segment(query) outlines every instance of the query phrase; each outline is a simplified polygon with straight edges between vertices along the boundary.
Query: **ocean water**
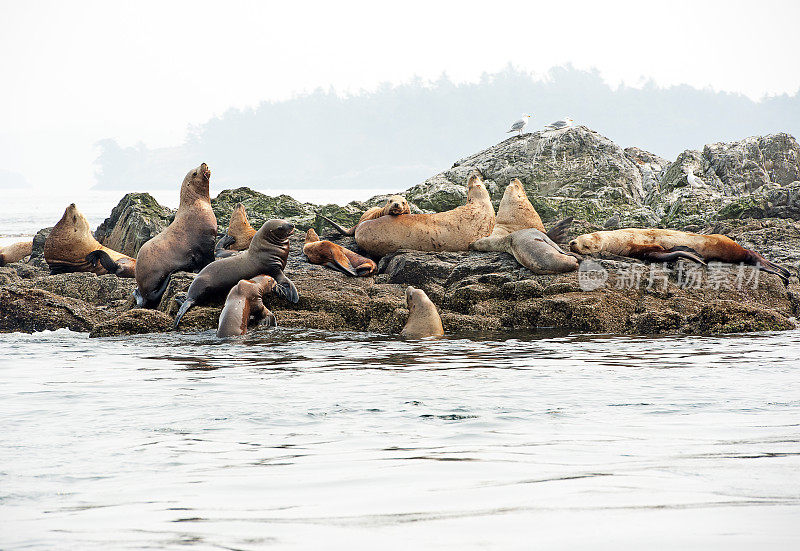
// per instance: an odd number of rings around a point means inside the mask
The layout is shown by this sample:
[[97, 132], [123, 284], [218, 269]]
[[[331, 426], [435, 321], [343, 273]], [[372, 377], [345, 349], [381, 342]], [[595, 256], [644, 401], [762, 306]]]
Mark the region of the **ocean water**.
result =
[[[97, 339], [65, 330], [32, 334], [0, 334], [0, 546], [2, 550], [185, 549], [211, 550], [308, 549], [797, 549], [800, 529], [800, 331], [719, 337], [571, 335], [536, 332], [513, 334], [483, 333], [439, 340], [403, 341], [392, 335], [279, 329], [255, 331], [241, 339], [219, 340], [212, 332]], [[79, 196], [20, 196], [0, 213], [0, 234], [10, 241], [56, 222], [69, 202], [76, 201], [95, 228], [123, 194], [102, 192]]]
[[622, 336], [492, 335], [409, 342], [382, 335], [278, 329], [221, 342], [212, 332], [95, 339], [65, 330], [0, 336], [0, 460], [0, 549], [55, 549], [701, 549], [796, 549], [800, 534], [800, 333], [794, 331], [740, 336], [643, 338]]

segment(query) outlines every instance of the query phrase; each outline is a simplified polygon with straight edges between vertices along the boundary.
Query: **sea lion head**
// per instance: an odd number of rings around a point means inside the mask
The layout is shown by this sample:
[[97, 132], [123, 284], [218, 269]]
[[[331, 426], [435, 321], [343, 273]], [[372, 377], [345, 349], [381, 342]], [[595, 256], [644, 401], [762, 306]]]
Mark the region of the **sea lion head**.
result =
[[601, 251], [602, 247], [602, 240], [600, 235], [597, 232], [593, 233], [581, 235], [570, 241], [569, 245], [570, 251], [578, 254], [587, 255], [595, 254]]
[[306, 235], [305, 243], [308, 243], [320, 241], [320, 239], [318, 235], [313, 228], [309, 228]]
[[289, 238], [294, 231], [294, 226], [285, 220], [279, 219], [273, 219], [265, 222], [253, 238], [251, 242], [251, 247], [255, 246], [258, 247], [265, 243], [282, 246], [287, 244]]
[[181, 191], [181, 198], [183, 199], [185, 194], [191, 194], [195, 196], [205, 197], [209, 197], [210, 170], [206, 163], [201, 163], [201, 165], [189, 171], [186, 175], [182, 184]]
[[66, 209], [62, 219], [67, 225], [72, 227], [74, 232], [82, 234], [89, 232], [91, 234], [88, 222], [83, 214], [76, 207], [75, 203], [71, 203]]
[[467, 202], [472, 202], [476, 200], [482, 200], [489, 201], [491, 200], [488, 192], [482, 180], [481, 176], [477, 173], [473, 173], [469, 178], [467, 184], [468, 191], [467, 192]]
[[525, 193], [524, 187], [521, 181], [517, 178], [513, 178], [508, 185], [505, 193], [510, 193], [514, 199], [521, 200], [527, 197]]
[[410, 207], [407, 201], [403, 196], [397, 195], [393, 195], [388, 199], [384, 209], [386, 215], [393, 215], [410, 214]]
[[420, 306], [424, 302], [430, 302], [430, 300], [425, 292], [412, 286], [408, 286], [405, 293], [406, 303], [409, 310], [409, 316], [411, 316], [416, 308]]
[[249, 222], [247, 217], [245, 208], [242, 203], [238, 203], [234, 208], [231, 214], [229, 225], [230, 230], [238, 231], [242, 231], [245, 227], [249, 226]]

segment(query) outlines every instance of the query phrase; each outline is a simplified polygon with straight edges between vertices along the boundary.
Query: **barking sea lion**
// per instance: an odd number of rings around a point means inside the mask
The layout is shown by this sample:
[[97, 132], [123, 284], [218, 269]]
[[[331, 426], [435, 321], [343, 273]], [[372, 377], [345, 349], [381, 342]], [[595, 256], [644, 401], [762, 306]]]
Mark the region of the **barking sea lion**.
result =
[[303, 251], [310, 263], [322, 265], [342, 272], [351, 276], [366, 276], [375, 272], [377, 268], [375, 262], [331, 241], [321, 240], [313, 229], [309, 229], [307, 233]]
[[359, 246], [370, 254], [385, 255], [403, 248], [422, 251], [466, 251], [471, 243], [478, 239], [489, 235], [493, 229], [495, 221], [495, 212], [488, 193], [479, 176], [474, 175], [469, 178], [468, 185], [467, 204], [448, 211], [431, 214], [405, 214], [397, 216], [384, 216], [360, 223], [355, 229], [355, 239]]
[[276, 319], [274, 315], [263, 303], [263, 294], [274, 291], [276, 283], [272, 277], [265, 275], [260, 275], [251, 279], [239, 281], [230, 291], [220, 315], [217, 333], [217, 337], [227, 337], [244, 335], [247, 331], [249, 326], [256, 325], [266, 320], [269, 326], [276, 326]]
[[230, 255], [229, 251], [242, 251], [247, 249], [256, 231], [250, 224], [243, 204], [238, 203], [231, 214], [229, 225], [225, 236], [220, 239], [215, 248], [215, 257], [219, 258]]
[[787, 284], [790, 274], [788, 270], [771, 262], [755, 251], [744, 248], [726, 236], [718, 234], [705, 235], [682, 231], [650, 228], [646, 229], [629, 228], [609, 231], [600, 231], [579, 236], [570, 242], [570, 249], [575, 253], [589, 255], [603, 252], [646, 260], [668, 262], [683, 258], [705, 264], [706, 261], [719, 261], [733, 263], [742, 263], [759, 267], [763, 271], [777, 275]]
[[367, 210], [360, 218], [358, 223], [353, 227], [346, 229], [324, 216], [320, 217], [330, 224], [340, 233], [344, 235], [351, 236], [355, 234], [356, 227], [362, 222], [375, 219], [384, 216], [395, 216], [403, 214], [410, 214], [410, 207], [407, 201], [403, 196], [397, 195], [392, 195], [383, 207], [373, 207]]
[[407, 305], [409, 312], [409, 316], [407, 321], [401, 332], [401, 336], [408, 338], [423, 338], [437, 336], [442, 336], [444, 333], [441, 319], [436, 307], [423, 290], [409, 286], [406, 290], [405, 296]]
[[94, 238], [84, 215], [77, 208], [73, 202], [68, 206], [59, 222], [52, 229], [44, 244], [43, 255], [50, 268], [51, 274], [71, 272], [90, 272], [100, 275], [110, 273], [123, 277], [134, 277], [136, 260], [123, 254], [103, 246]]
[[32, 240], [16, 243], [0, 248], [0, 266], [4, 266], [11, 263], [19, 261], [32, 254]]
[[293, 225], [284, 220], [269, 220], [263, 224], [251, 241], [249, 248], [241, 254], [215, 260], [200, 271], [191, 284], [187, 292], [186, 297], [177, 314], [175, 324], [176, 329], [183, 315], [198, 301], [213, 292], [227, 292], [240, 280], [249, 279], [261, 274], [269, 275], [276, 281], [275, 294], [297, 304], [299, 296], [295, 286], [283, 273], [289, 253], [289, 238], [294, 230]]
[[138, 287], [135, 294], [138, 307], [151, 306], [159, 300], [165, 290], [171, 274], [181, 270], [198, 270], [213, 261], [217, 226], [216, 218], [210, 204], [209, 188], [210, 184], [210, 171], [205, 162], [186, 174], [181, 186], [179, 207], [172, 223], [163, 231], [144, 244], [138, 254], [135, 274]]

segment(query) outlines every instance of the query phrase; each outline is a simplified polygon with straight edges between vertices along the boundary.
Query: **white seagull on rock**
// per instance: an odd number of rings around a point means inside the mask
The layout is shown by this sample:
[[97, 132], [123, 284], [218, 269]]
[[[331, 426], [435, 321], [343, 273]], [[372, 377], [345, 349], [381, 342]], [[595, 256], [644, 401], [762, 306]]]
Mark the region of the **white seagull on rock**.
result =
[[574, 120], [566, 116], [564, 119], [556, 121], [546, 126], [544, 130], [559, 130], [565, 128], [571, 127]]
[[705, 182], [701, 179], [694, 175], [694, 170], [688, 167], [685, 167], [684, 170], [686, 174], [687, 181], [691, 187], [699, 188], [700, 187], [706, 187]]
[[511, 127], [506, 133], [510, 133], [516, 131], [521, 135], [522, 132], [527, 125], [531, 115], [524, 114], [521, 119], [514, 122]]

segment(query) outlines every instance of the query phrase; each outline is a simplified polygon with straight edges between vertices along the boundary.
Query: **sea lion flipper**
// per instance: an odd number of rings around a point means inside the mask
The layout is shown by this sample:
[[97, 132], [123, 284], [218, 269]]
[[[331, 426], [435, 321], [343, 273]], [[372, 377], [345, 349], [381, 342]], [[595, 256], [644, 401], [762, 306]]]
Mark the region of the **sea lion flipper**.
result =
[[658, 251], [658, 250], [649, 251], [642, 254], [642, 257], [647, 260], [662, 262], [673, 262], [683, 258], [703, 265], [707, 265], [706, 261], [698, 254], [682, 249], [676, 248]]
[[568, 237], [568, 231], [573, 221], [573, 217], [568, 217], [558, 222], [545, 234], [555, 243], [564, 243]]
[[344, 228], [332, 220], [323, 215], [319, 215], [322, 219], [326, 221], [336, 230], [343, 235], [352, 236], [355, 234], [355, 227], [348, 229]]
[[105, 251], [98, 249], [86, 255], [85, 260], [95, 266], [99, 263], [105, 270], [111, 274], [117, 274], [121, 269], [120, 265], [112, 259]]
[[274, 277], [277, 284], [274, 291], [276, 295], [289, 301], [290, 302], [295, 304], [299, 302], [299, 294], [294, 283], [281, 272]]
[[218, 241], [215, 247], [215, 256], [217, 256], [220, 252], [224, 250], [229, 246], [233, 244], [236, 240], [232, 235], [226, 234]]
[[146, 302], [139, 288], [137, 287], [136, 287], [133, 293], [134, 297], [137, 307], [142, 308], [145, 306], [145, 302]]
[[357, 273], [348, 259], [343, 255], [340, 259], [335, 256], [328, 262], [323, 265], [334, 270], [340, 271], [345, 274], [353, 277], [357, 277], [359, 273]]
[[177, 329], [182, 318], [188, 311], [193, 305], [195, 301], [187, 298], [181, 305], [181, 306], [177, 313], [174, 328]]

